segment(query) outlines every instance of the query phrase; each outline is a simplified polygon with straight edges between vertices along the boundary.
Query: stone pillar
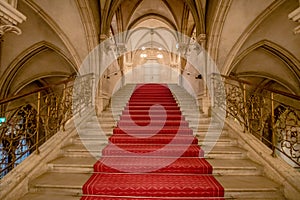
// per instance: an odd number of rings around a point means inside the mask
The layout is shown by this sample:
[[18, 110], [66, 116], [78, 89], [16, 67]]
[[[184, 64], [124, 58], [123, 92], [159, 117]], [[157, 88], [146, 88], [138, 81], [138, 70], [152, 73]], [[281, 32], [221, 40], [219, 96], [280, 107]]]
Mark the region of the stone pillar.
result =
[[[99, 80], [94, 84], [97, 84], [98, 87], [97, 88], [95, 100], [95, 107], [97, 115], [101, 115], [102, 112], [104, 108], [103, 90], [103, 74], [100, 78], [100, 69], [95, 69], [96, 73], [96, 80]], [[102, 34], [99, 36], [100, 42], [100, 43], [108, 39], [108, 36], [106, 34]], [[101, 64], [101, 53], [104, 53], [100, 51], [99, 54], [99, 64]], [[95, 67], [99, 67], [101, 66], [97, 66]]]
[[[209, 115], [210, 115], [211, 103], [210, 102], [210, 96], [208, 92], [208, 88], [210, 87], [210, 81], [209, 76], [210, 72], [208, 64], [208, 59], [207, 57], [208, 55], [205, 51], [204, 55], [204, 59], [205, 59], [204, 63], [205, 63], [203, 74], [203, 79], [201, 80], [199, 80], [203, 82], [203, 94], [200, 95], [202, 96], [198, 96], [197, 99], [199, 107], [199, 111], [202, 113]], [[202, 33], [197, 36], [197, 42], [200, 44], [204, 51], [206, 50], [206, 34]]]

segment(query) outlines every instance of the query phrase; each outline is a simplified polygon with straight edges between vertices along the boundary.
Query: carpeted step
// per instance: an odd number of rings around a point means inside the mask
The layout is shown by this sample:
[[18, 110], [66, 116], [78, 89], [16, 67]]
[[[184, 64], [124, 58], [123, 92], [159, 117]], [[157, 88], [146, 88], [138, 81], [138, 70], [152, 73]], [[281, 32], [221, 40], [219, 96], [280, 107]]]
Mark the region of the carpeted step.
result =
[[[146, 101], [139, 102], [135, 102], [134, 105], [137, 106], [152, 106], [153, 104], [153, 102], [151, 101], [146, 100]], [[166, 106], [178, 106], [177, 102], [163, 102], [159, 105]], [[126, 106], [129, 105], [133, 105], [133, 103], [127, 103]]]
[[[124, 110], [144, 110], [148, 111], [151, 107], [151, 110], [162, 110], [162, 108], [165, 110], [178, 110], [179, 112], [180, 108], [177, 106], [152, 106], [154, 107], [148, 106], [137, 106], [133, 104], [131, 105], [129, 105], [124, 108]], [[160, 102], [157, 102], [157, 104], [161, 105], [160, 104]], [[156, 103], [152, 104], [155, 105]]]
[[[161, 120], [135, 120], [134, 123], [135, 123], [141, 126], [147, 126], [151, 121], [151, 125], [153, 125], [154, 126], [163, 124], [165, 127], [168, 126], [175, 126], [188, 127], [189, 123], [187, 121], [181, 120], [175, 120], [162, 122]], [[122, 120], [117, 122], [117, 126], [128, 126], [132, 125], [133, 122], [131, 120]]]
[[[151, 110], [151, 115], [160, 115], [164, 114], [173, 115], [180, 115], [182, 114], [180, 110]], [[149, 115], [150, 113], [150, 109], [146, 110], [130, 110], [126, 109], [128, 110], [124, 110], [123, 109], [122, 114], [129, 115], [127, 114], [134, 115]]]
[[137, 138], [139, 137], [123, 134], [125, 135], [112, 135], [109, 139], [109, 141], [115, 144], [168, 144], [171, 142], [174, 144], [198, 144], [198, 139], [192, 136], [176, 136], [176, 137], [173, 135], [164, 135], [156, 134], [148, 138], [146, 134], [144, 137]]
[[[80, 199], [83, 200], [225, 200], [225, 198], [219, 197], [221, 198], [198, 197], [144, 197], [146, 198], [140, 197], [135, 197], [137, 198], [131, 197], [119, 197], [121, 196], [114, 197], [108, 196], [104, 196], [100, 195], [102, 196], [84, 196]], [[232, 199], [230, 198], [229, 198], [227, 199]]]
[[83, 186], [83, 193], [85, 194], [119, 196], [130, 196], [153, 197], [224, 197], [224, 190], [222, 187], [212, 175], [180, 174], [164, 174], [156, 173], [158, 174], [150, 173], [140, 174], [126, 173], [122, 174], [118, 173], [94, 173], [91, 177]]
[[118, 127], [114, 128], [113, 133], [114, 134], [128, 134], [128, 133], [137, 135], [141, 134], [141, 135], [145, 134], [144, 135], [148, 134], [149, 135], [154, 134], [154, 133], [158, 135], [163, 134], [182, 135], [193, 135], [193, 133], [192, 129], [183, 127], [164, 127], [162, 128], [158, 126], [158, 127], [153, 126], [147, 127], [143, 127], [143, 128], [136, 126], [135, 127], [129, 126], [123, 126], [122, 128]]
[[94, 165], [94, 172], [118, 173], [123, 172], [145, 172], [168, 173], [181, 173], [202, 174], [212, 174], [212, 167], [204, 158], [192, 157], [182, 157], [178, 158], [162, 157], [104, 157], [97, 161]]
[[102, 156], [153, 156], [157, 157], [161, 156], [178, 157], [182, 156], [185, 157], [203, 157], [204, 153], [202, 149], [197, 145], [190, 145], [186, 144], [186, 145], [181, 144], [177, 145], [167, 144], [169, 145], [161, 144], [151, 144], [147, 145], [143, 144], [144, 145], [132, 144], [133, 145], [125, 144], [116, 144], [118, 145], [108, 144], [102, 151]]
[[[133, 116], [129, 115], [121, 115], [120, 117], [120, 121], [123, 120], [133, 120], [131, 119], [138, 120], [150, 120], [150, 116], [148, 115], [137, 115]], [[170, 120], [185, 120], [185, 117], [181, 115], [167, 115], [167, 119]], [[166, 116], [155, 115], [151, 115], [151, 119], [154, 120], [165, 120], [166, 118]]]
[[193, 130], [188, 126], [189, 124], [182, 115], [182, 113], [177, 103], [167, 85], [155, 84], [137, 85], [137, 86], [124, 109], [119, 108], [121, 115], [117, 127], [113, 129], [113, 134], [109, 139], [110, 143], [102, 150], [102, 158], [95, 163], [94, 168], [94, 173], [83, 187], [83, 199], [162, 199], [214, 199], [219, 200], [223, 199], [224, 193], [224, 189], [212, 175], [212, 166], [203, 158], [204, 152], [198, 144], [198, 139], [193, 136]]

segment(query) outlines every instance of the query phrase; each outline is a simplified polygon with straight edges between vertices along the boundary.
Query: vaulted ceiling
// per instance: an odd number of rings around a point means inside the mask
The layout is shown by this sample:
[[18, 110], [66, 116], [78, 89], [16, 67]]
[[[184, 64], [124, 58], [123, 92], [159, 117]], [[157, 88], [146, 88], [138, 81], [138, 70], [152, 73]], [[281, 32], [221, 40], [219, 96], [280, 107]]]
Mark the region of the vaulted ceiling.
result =
[[[208, 53], [223, 74], [234, 74], [256, 83], [272, 82], [274, 87], [279, 87], [296, 94], [300, 94], [300, 34], [294, 34], [293, 30], [298, 24], [287, 17], [290, 13], [299, 7], [299, 0], [163, 0], [76, 0], [72, 1], [50, 0], [19, 0], [16, 8], [28, 18], [19, 26], [22, 31], [22, 35], [6, 34], [3, 38], [0, 72], [1, 76], [0, 81], [1, 91], [8, 91], [1, 96], [9, 95], [9, 91], [19, 91], [18, 85], [27, 85], [41, 79], [43, 83], [51, 82], [55, 76], [60, 77], [77, 72], [86, 57], [94, 47], [109, 37], [130, 30], [139, 30], [144, 26], [149, 30], [160, 27], [164, 30], [170, 30], [181, 33], [196, 40]], [[39, 58], [46, 59], [42, 56], [44, 49], [53, 53], [48, 57], [47, 67], [40, 70], [37, 66], [44, 62], [38, 62]], [[23, 69], [32, 74], [33, 80], [17, 78]], [[187, 64], [182, 61], [180, 68], [184, 70]], [[13, 84], [15, 88], [2, 88]], [[7, 85], [7, 81], [17, 83]], [[118, 66], [122, 71], [124, 66]], [[159, 39], [154, 39], [158, 43]], [[119, 65], [123, 65], [122, 61]]]

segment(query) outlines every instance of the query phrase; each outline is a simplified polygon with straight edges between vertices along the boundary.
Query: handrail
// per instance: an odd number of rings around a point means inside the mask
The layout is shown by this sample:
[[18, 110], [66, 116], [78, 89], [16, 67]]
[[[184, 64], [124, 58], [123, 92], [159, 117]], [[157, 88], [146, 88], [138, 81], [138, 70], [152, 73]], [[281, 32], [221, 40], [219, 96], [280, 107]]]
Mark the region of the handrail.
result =
[[36, 93], [42, 91], [49, 89], [55, 86], [62, 85], [66, 83], [68, 83], [74, 80], [74, 78], [68, 78], [67, 80], [61, 81], [54, 84], [50, 84], [46, 86], [42, 87], [39, 88], [27, 93], [18, 95], [15, 95], [11, 97], [5, 98], [0, 100], [0, 105], [7, 103], [11, 101], [13, 101]]
[[[300, 166], [300, 149], [298, 149], [300, 142], [298, 139], [300, 134], [300, 97], [296, 95], [281, 91], [256, 85], [240, 79], [236, 77], [228, 76], [217, 74], [213, 74], [212, 80], [213, 92], [213, 106], [225, 109], [227, 117], [231, 116], [243, 126], [245, 132], [249, 132], [262, 141], [266, 145], [272, 149], [272, 155], [275, 156], [279, 155], [280, 156], [289, 159], [288, 163], [295, 166]], [[256, 89], [261, 89], [261, 92], [256, 92]]]
[[[0, 179], [15, 167], [19, 163], [33, 152], [39, 153], [39, 147], [46, 141], [61, 129], [64, 130], [64, 127], [67, 121], [73, 117], [77, 113], [79, 113], [87, 107], [93, 105], [93, 89], [94, 79], [93, 74], [88, 74], [76, 77], [74, 76], [70, 77], [65, 80], [34, 90], [25, 94], [18, 95], [4, 99], [0, 101], [1, 111], [1, 115], [7, 120], [4, 122], [0, 122]], [[52, 91], [42, 92], [49, 89]]]
[[[288, 97], [298, 100], [300, 100], [300, 96], [286, 92], [279, 90], [274, 89], [260, 86], [241, 79], [237, 77], [233, 76], [228, 76], [220, 74], [217, 74], [220, 76], [224, 78], [240, 82], [241, 83], [242, 83], [253, 86], [256, 88], [257, 88], [268, 91], [272, 92]], [[216, 74], [214, 73], [214, 75], [218, 75]]]
[[[71, 82], [75, 80], [76, 76], [71, 76], [66, 79], [67, 80], [60, 81], [56, 83], [49, 84], [45, 86], [41, 87], [30, 92], [18, 95], [13, 95], [15, 96], [5, 98], [0, 100], [0, 105], [4, 104], [10, 101], [11, 101], [28, 96], [35, 93], [49, 89], [56, 86], [65, 84]], [[91, 73], [89, 74], [87, 74], [80, 76], [81, 78], [94, 75]]]

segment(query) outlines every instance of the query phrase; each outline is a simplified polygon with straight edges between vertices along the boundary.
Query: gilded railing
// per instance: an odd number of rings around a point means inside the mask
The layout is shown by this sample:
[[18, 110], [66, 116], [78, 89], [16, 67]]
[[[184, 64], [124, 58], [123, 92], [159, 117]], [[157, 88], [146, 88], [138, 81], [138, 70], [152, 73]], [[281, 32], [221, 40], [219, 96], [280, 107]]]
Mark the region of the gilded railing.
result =
[[231, 117], [242, 125], [245, 131], [252, 133], [254, 135], [272, 150], [274, 156], [278, 155], [295, 167], [300, 167], [300, 96], [298, 96], [273, 89], [260, 87], [235, 77], [219, 75], [213, 74], [213, 102], [214, 106], [226, 110], [227, 117]]
[[93, 95], [92, 87], [94, 79], [92, 74], [79, 77], [71, 77], [64, 81], [38, 89], [32, 92], [1, 100], [0, 101], [0, 179], [10, 171], [33, 152], [39, 153], [39, 147], [52, 136], [60, 130], [63, 129], [67, 121], [74, 115], [81, 112], [84, 109], [92, 105]]

